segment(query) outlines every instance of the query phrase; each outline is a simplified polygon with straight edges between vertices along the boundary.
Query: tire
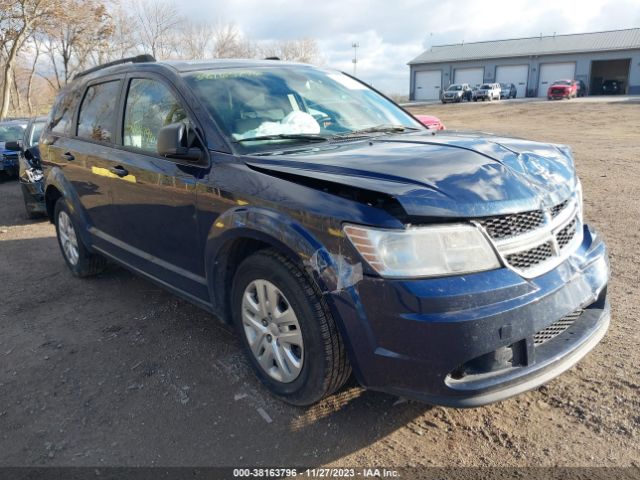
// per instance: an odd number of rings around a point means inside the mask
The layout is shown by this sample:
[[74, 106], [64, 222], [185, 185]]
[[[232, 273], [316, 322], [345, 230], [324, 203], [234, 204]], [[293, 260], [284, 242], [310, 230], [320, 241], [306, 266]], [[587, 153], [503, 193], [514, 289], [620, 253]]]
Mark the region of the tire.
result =
[[[81, 278], [97, 275], [105, 269], [107, 262], [105, 258], [99, 255], [90, 252], [83, 243], [81, 238], [77, 235], [78, 229], [65, 199], [61, 198], [55, 203], [54, 216], [57, 237], [59, 246], [65, 262], [74, 276]], [[69, 246], [75, 247], [75, 254], [70, 253]]]
[[[256, 375], [273, 394], [288, 403], [299, 406], [306, 406], [317, 402], [342, 387], [351, 374], [351, 370], [344, 345], [334, 320], [318, 289], [313, 285], [302, 270], [286, 257], [271, 249], [257, 252], [243, 261], [235, 274], [231, 296], [233, 320], [244, 348]], [[277, 299], [273, 308], [266, 298]], [[292, 338], [291, 343], [282, 342], [282, 337]], [[258, 290], [272, 294], [264, 293], [259, 297]]]

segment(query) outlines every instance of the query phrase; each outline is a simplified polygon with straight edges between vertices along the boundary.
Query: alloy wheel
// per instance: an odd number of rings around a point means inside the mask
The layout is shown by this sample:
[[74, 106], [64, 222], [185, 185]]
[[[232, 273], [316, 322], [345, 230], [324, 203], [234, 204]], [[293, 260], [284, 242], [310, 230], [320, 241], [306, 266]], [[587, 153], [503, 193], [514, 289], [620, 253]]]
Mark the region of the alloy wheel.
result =
[[304, 358], [304, 346], [302, 334], [296, 314], [291, 305], [284, 295], [274, 284], [267, 280], [257, 279], [248, 284], [243, 294], [242, 301], [242, 319], [243, 329], [251, 351], [260, 366], [265, 373], [275, 380], [284, 383], [291, 383], [299, 376], [303, 366]]
[[65, 211], [61, 211], [58, 217], [58, 230], [63, 252], [68, 261], [73, 265], [77, 265], [79, 258], [79, 251], [77, 238], [75, 230], [69, 216]]

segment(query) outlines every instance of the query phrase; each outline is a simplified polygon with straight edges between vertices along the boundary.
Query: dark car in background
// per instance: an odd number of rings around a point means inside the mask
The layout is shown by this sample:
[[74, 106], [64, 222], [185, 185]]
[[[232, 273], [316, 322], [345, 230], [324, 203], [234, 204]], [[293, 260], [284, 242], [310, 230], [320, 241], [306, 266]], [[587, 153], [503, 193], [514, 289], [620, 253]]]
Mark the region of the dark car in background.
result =
[[56, 229], [60, 250], [69, 270], [79, 278], [100, 273], [109, 258], [233, 324], [256, 375], [272, 393], [291, 404], [308, 405], [341, 388], [352, 372], [364, 387], [438, 404], [468, 408], [497, 401], [544, 384], [575, 364], [601, 340], [609, 325], [607, 250], [601, 236], [583, 221], [581, 186], [569, 147], [475, 133], [431, 132], [407, 112], [360, 81], [335, 70], [279, 61], [221, 60], [206, 62], [157, 62], [146, 56], [94, 69], [76, 77], [57, 97], [40, 140], [47, 212]]
[[624, 92], [623, 82], [616, 80], [605, 80], [602, 85], [602, 94], [606, 95], [610, 95], [623, 94]]
[[29, 120], [21, 140], [6, 143], [5, 147], [7, 151], [16, 152], [18, 155], [19, 170], [18, 177], [24, 200], [26, 212], [29, 218], [35, 218], [44, 214], [45, 212], [43, 180], [42, 167], [40, 161], [39, 149], [38, 142], [46, 121], [46, 117], [37, 117]]
[[6, 148], [6, 142], [18, 142], [22, 140], [27, 124], [27, 120], [23, 119], [13, 119], [0, 122], [0, 173], [10, 177], [17, 177], [19, 168], [18, 163], [18, 152], [14, 150], [10, 150]]
[[586, 84], [582, 80], [578, 80], [577, 82], [578, 86], [577, 96], [580, 97], [585, 97], [588, 93]]
[[442, 94], [441, 99], [442, 103], [457, 102], [455, 103], [461, 102], [464, 100], [471, 101], [472, 97], [472, 91], [471, 87], [467, 84], [451, 84]]
[[513, 98], [515, 99], [517, 95], [517, 90], [516, 86], [512, 83], [502, 83], [500, 84], [501, 88], [500, 98], [503, 99], [508, 99]]

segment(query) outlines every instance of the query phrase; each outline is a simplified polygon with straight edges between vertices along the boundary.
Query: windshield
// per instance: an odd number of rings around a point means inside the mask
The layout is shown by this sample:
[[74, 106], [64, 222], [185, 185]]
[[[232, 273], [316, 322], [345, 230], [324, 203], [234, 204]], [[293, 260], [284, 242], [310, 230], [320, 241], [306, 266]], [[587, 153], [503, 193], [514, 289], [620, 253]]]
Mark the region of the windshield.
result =
[[11, 124], [7, 125], [0, 125], [0, 142], [18, 141], [22, 140], [23, 135], [26, 125], [16, 124]]
[[419, 123], [391, 102], [361, 83], [342, 73], [323, 70], [307, 66], [293, 67], [268, 67], [207, 70], [185, 74], [185, 78], [209, 113], [228, 137], [242, 149], [251, 151], [270, 147], [274, 144], [317, 141], [364, 130], [375, 131], [401, 131], [405, 129], [424, 129]]
[[493, 88], [492, 85], [487, 84], [483, 84], [480, 88], [481, 89], [489, 90]]
[[462, 86], [460, 85], [454, 85], [456, 84], [449, 86], [448, 90], [451, 91], [458, 91], [462, 90]]
[[554, 85], [571, 85], [571, 83], [570, 81], [562, 80], [561, 81], [557, 81], [552, 84]]

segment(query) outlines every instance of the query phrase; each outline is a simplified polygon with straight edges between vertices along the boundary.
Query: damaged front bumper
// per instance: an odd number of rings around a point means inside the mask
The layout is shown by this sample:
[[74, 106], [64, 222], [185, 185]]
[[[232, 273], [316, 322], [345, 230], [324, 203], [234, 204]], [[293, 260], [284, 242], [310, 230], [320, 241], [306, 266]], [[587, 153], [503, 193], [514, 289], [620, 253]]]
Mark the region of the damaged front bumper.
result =
[[44, 194], [44, 185], [42, 172], [40, 169], [32, 168], [26, 168], [20, 172], [19, 180], [26, 208], [29, 213], [37, 214], [38, 213], [46, 213]]
[[474, 407], [505, 399], [543, 384], [572, 366], [594, 347], [604, 335], [608, 327], [610, 315], [606, 289], [609, 277], [609, 266], [605, 244], [593, 230], [584, 225], [583, 242], [570, 257], [554, 269], [533, 279], [525, 279], [507, 268], [468, 275], [416, 280], [393, 280], [365, 277], [348, 292], [333, 292], [331, 301], [341, 319], [351, 347], [354, 370], [361, 383], [368, 388], [437, 404], [458, 407]]

